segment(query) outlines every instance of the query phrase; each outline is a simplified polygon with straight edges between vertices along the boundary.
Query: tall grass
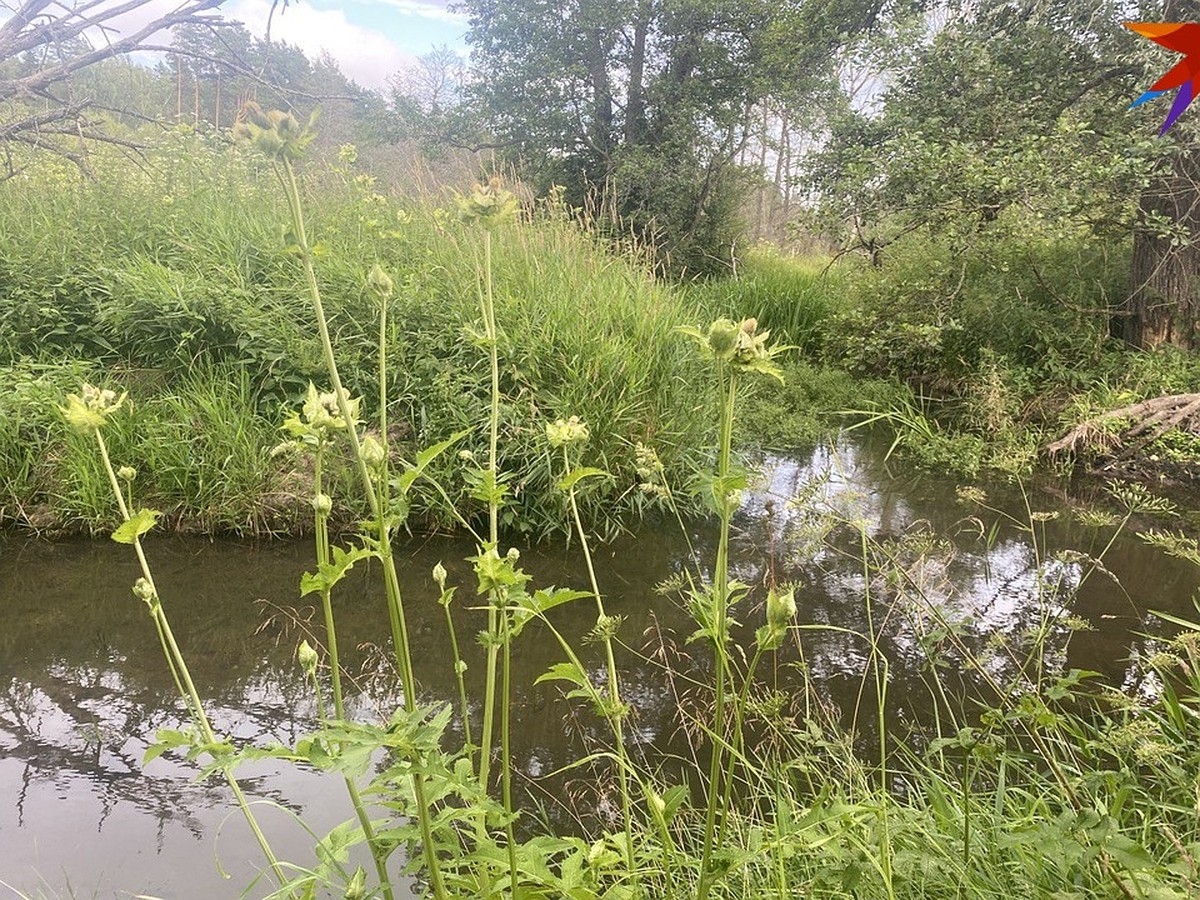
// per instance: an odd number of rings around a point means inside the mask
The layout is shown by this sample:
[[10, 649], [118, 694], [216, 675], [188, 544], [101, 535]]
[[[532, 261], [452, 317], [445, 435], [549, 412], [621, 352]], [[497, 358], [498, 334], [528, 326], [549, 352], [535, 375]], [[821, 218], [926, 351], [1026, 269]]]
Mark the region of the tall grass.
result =
[[829, 260], [820, 257], [800, 258], [782, 255], [764, 247], [746, 253], [732, 277], [693, 282], [686, 287], [686, 294], [708, 315], [737, 318], [755, 316], [768, 325], [778, 337], [799, 348], [806, 354], [815, 355], [824, 347], [831, 315], [846, 304], [846, 276], [843, 269], [830, 267]]
[[[209, 139], [185, 132], [160, 136], [142, 166], [98, 149], [93, 182], [51, 164], [6, 184], [0, 215], [0, 366], [74, 359], [94, 370], [122, 370], [122, 380], [141, 382], [139, 411], [169, 397], [198, 407], [183, 416], [196, 423], [217, 422], [211, 405], [231, 381], [240, 397], [234, 446], [258, 438], [254, 454], [238, 452], [225, 486], [204, 472], [184, 473], [172, 459], [160, 460], [163, 483], [144, 486], [177, 519], [202, 527], [255, 531], [289, 526], [288, 515], [271, 516], [288, 487], [288, 472], [265, 461], [280, 409], [299, 400], [310, 381], [322, 381], [323, 361], [303, 283], [279, 233], [287, 207], [265, 184], [261, 164]], [[630, 449], [637, 441], [652, 443], [675, 476], [698, 464], [707, 402], [687, 387], [698, 365], [670, 335], [675, 323], [692, 318], [686, 301], [626, 261], [604, 255], [597, 239], [580, 231], [563, 211], [546, 206], [530, 212], [528, 226], [496, 248], [493, 269], [504, 356], [500, 452], [502, 465], [524, 474], [502, 524], [539, 535], [562, 526], [553, 464], [538, 439], [546, 422], [575, 413], [595, 423], [600, 463], [617, 477], [581, 498], [585, 514], [607, 533], [644, 512], [647, 496], [622, 489], [634, 480]], [[330, 327], [336, 336], [348, 389], [375, 413], [376, 316], [360, 263], [366, 258], [384, 265], [397, 281], [387, 328], [389, 428], [404, 451], [443, 439], [477, 421], [490, 405], [489, 372], [462, 337], [475, 309], [476, 244], [450, 209], [383, 196], [371, 178], [346, 163], [320, 167], [304, 183]], [[28, 472], [44, 459], [70, 455], [57, 432], [40, 428], [0, 452], [0, 491], [22, 506], [48, 509], [49, 525], [97, 527], [103, 503], [74, 486], [96, 473], [63, 471], [32, 482]], [[198, 467], [223, 465], [224, 459], [208, 459], [202, 432], [195, 448]], [[451, 521], [456, 513], [440, 502], [424, 507], [431, 519]], [[484, 509], [458, 493], [467, 517], [483, 516]]]

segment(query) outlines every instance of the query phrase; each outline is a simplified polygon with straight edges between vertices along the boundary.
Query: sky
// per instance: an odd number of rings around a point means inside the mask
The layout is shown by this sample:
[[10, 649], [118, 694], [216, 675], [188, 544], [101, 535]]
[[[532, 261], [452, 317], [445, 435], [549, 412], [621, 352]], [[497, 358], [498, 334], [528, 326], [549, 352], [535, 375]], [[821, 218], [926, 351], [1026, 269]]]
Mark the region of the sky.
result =
[[[293, 0], [285, 11], [278, 9], [271, 24], [271, 37], [299, 46], [313, 60], [327, 50], [346, 75], [366, 87], [380, 89], [394, 72], [414, 63], [418, 57], [443, 44], [465, 52], [466, 17], [447, 10], [447, 0]], [[251, 32], [260, 36], [265, 34], [272, 0], [227, 0], [219, 8], [224, 17], [244, 22]]]

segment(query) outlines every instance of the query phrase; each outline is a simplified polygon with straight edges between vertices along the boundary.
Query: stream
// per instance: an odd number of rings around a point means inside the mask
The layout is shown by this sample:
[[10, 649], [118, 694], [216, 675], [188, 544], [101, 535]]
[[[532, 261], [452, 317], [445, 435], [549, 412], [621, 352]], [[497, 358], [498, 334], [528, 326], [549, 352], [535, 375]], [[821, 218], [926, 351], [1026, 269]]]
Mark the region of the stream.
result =
[[[863, 747], [878, 746], [871, 714], [854, 715], [871, 655], [863, 634], [873, 625], [888, 666], [888, 730], [911, 736], [929, 723], [928, 649], [946, 628], [995, 675], [1008, 665], [999, 645], [1041, 625], [1052, 634], [1051, 666], [1090, 670], [1131, 691], [1149, 689], [1140, 662], [1171, 629], [1151, 614], [1156, 609], [1192, 619], [1200, 570], [1146, 545], [1131, 530], [1112, 541], [1099, 570], [1087, 558], [1104, 550], [1112, 531], [1079, 519], [1083, 501], [1060, 492], [1001, 484], [987, 486], [989, 510], [963, 501], [948, 478], [905, 472], [877, 447], [845, 441], [797, 457], [768, 457], [735, 522], [731, 570], [752, 592], [735, 611], [745, 645], [761, 620], [765, 584], [795, 581], [801, 629], [761, 676], [800, 705], [802, 670]], [[12, 534], [0, 538], [0, 897], [209, 898], [268, 894], [256, 848], [222, 780], [195, 781], [196, 767], [171, 752], [142, 766], [156, 729], [181, 727], [183, 712], [144, 605], [129, 592], [139, 572], [132, 549], [106, 540], [44, 542]], [[215, 727], [241, 741], [291, 743], [314, 728], [315, 702], [294, 658], [301, 636], [322, 633], [320, 610], [297, 596], [300, 574], [313, 567], [310, 541], [245, 542], [150, 534], [145, 546], [169, 617]], [[609, 612], [622, 617], [621, 683], [634, 711], [631, 742], [640, 754], [687, 753], [680, 713], [692, 700], [685, 675], [705, 672], [702, 645], [685, 641], [694, 628], [676, 595], [655, 589], [688, 571], [692, 550], [708, 565], [716, 547], [713, 527], [663, 524], [596, 548], [597, 571]], [[528, 627], [514, 647], [513, 751], [523, 803], [568, 824], [578, 809], [605, 812], [606, 797], [588, 788], [585, 777], [558, 773], [604, 737], [603, 724], [551, 684], [533, 685], [535, 678], [563, 657], [544, 626]], [[467, 658], [469, 694], [482, 695], [482, 652], [473, 639], [486, 620], [476, 601], [471, 542], [439, 535], [398, 542], [397, 554], [423, 700], [458, 702], [449, 639], [430, 570], [441, 561], [457, 588], [456, 627]], [[340, 778], [267, 761], [239, 770], [278, 855], [299, 865], [313, 865], [311, 829], [319, 835], [352, 816]], [[375, 569], [360, 564], [334, 595], [354, 717], [386, 716], [397, 700], [387, 656], [387, 618]], [[587, 586], [580, 548], [561, 544], [522, 550], [521, 565], [534, 576], [533, 586]], [[585, 599], [554, 611], [555, 626], [578, 641], [595, 622], [594, 606]], [[863, 532], [895, 559], [892, 578], [863, 575]], [[961, 658], [949, 655], [943, 677], [970, 682]], [[580, 655], [600, 673], [603, 653], [585, 643]]]

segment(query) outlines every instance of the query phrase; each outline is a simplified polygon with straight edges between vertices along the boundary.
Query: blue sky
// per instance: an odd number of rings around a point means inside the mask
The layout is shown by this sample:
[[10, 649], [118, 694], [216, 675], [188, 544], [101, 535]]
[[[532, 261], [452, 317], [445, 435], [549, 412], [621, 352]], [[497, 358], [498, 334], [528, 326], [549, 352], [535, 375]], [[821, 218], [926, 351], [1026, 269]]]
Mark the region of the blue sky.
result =
[[[294, 0], [285, 12], [277, 11], [271, 26], [272, 36], [297, 45], [314, 59], [323, 49], [337, 59], [343, 71], [364, 86], [378, 88], [384, 85], [388, 77], [434, 47], [443, 44], [465, 51], [464, 37], [466, 22], [463, 16], [448, 11], [445, 0]], [[226, 17], [243, 21], [254, 34], [264, 34], [272, 0], [228, 0], [220, 9]]]

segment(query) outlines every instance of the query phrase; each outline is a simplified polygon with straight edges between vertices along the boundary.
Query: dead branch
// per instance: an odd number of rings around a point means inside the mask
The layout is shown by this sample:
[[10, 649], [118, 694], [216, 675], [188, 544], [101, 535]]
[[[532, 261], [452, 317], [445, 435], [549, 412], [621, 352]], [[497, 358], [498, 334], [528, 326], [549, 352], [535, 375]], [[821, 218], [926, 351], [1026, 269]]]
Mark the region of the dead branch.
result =
[[133, 147], [95, 130], [97, 123], [84, 118], [91, 102], [51, 88], [62, 85], [74, 74], [100, 62], [146, 48], [154, 36], [182, 24], [216, 28], [228, 22], [212, 12], [220, 0], [187, 0], [141, 24], [121, 31], [122, 18], [148, 6], [153, 0], [81, 0], [72, 4], [43, 0], [21, 0], [0, 25], [0, 62], [21, 60], [34, 66], [0, 80], [0, 100], [6, 103], [0, 119], [0, 145], [24, 145], [54, 152], [82, 166], [84, 155], [63, 145], [62, 139], [107, 141]]
[[[1094, 416], [1071, 429], [1065, 436], [1045, 446], [1043, 451], [1052, 456], [1064, 453], [1076, 453], [1082, 448], [1103, 452], [1114, 452], [1118, 458], [1127, 458], [1137, 453], [1172, 429], [1184, 429], [1200, 435], [1200, 392], [1157, 397]], [[1116, 422], [1124, 423], [1118, 428], [1111, 427]]]

